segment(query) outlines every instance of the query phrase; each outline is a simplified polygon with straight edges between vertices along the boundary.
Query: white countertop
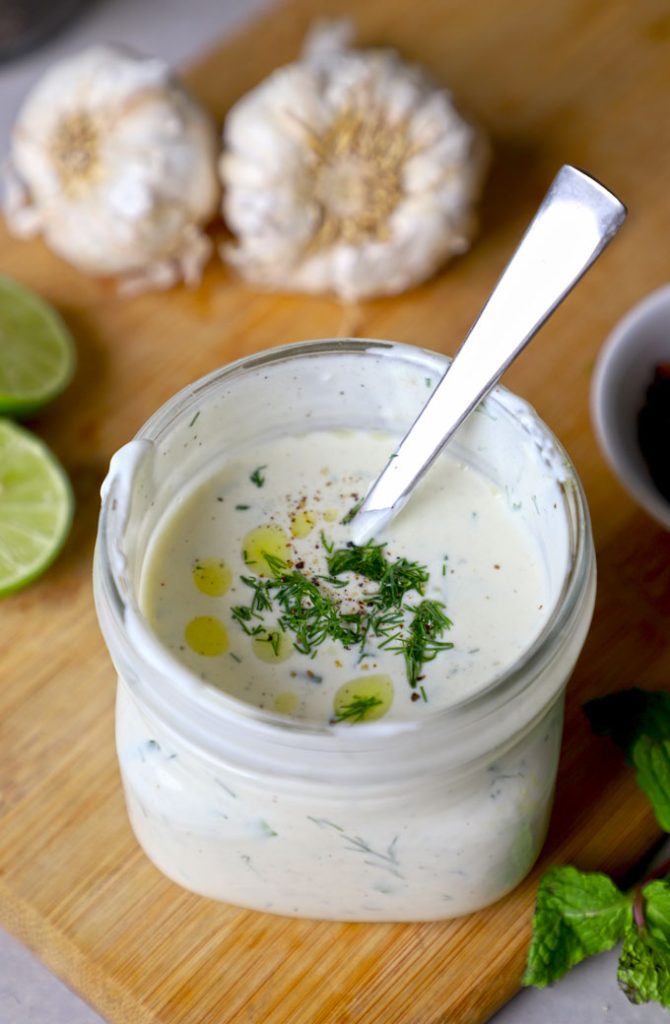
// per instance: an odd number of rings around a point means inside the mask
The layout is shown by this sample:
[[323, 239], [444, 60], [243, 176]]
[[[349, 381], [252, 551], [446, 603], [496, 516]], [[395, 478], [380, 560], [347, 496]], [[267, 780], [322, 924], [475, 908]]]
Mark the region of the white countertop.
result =
[[[7, 151], [9, 130], [19, 102], [34, 79], [51, 62], [90, 43], [104, 41], [122, 42], [162, 57], [172, 63], [181, 64], [269, 4], [269, 0], [98, 0], [55, 39], [31, 54], [0, 68], [0, 149]], [[525, 990], [494, 1017], [494, 1024], [668, 1024], [668, 1012], [657, 1006], [634, 1007], [618, 990], [616, 982], [616, 953], [611, 953], [593, 959], [578, 968], [550, 990]], [[107, 1024], [103, 1019], [56, 978], [31, 953], [0, 929], [0, 1024]]]

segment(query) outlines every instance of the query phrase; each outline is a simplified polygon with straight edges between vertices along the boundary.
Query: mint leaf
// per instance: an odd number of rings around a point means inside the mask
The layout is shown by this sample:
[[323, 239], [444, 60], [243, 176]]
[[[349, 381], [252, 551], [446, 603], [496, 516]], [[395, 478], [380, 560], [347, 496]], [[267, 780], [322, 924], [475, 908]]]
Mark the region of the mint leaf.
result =
[[552, 868], [543, 877], [540, 883], [533, 922], [533, 935], [523, 984], [542, 988], [559, 978], [576, 964], [587, 957], [611, 949], [624, 934], [632, 918], [632, 895], [623, 894], [606, 875], [599, 873], [584, 873], [570, 866]]
[[628, 926], [619, 962], [618, 975], [619, 985], [632, 1003], [656, 1001], [670, 1009], [670, 884], [666, 881], [653, 881], [643, 889], [644, 925], [640, 927], [633, 923]]
[[666, 943], [668, 949], [670, 952], [670, 880], [666, 878], [662, 880], [656, 880], [648, 883], [643, 889], [645, 922], [648, 930], [655, 939]]
[[647, 933], [639, 930], [632, 924], [626, 934], [619, 962], [618, 979], [621, 989], [632, 1003], [642, 1003], [655, 1001], [670, 1008], [670, 955], [667, 949], [658, 948], [656, 944]]
[[632, 761], [637, 770], [637, 780], [640, 787], [650, 800], [659, 824], [665, 832], [670, 832], [670, 737], [664, 741], [654, 739], [644, 734], [635, 741], [632, 752]]
[[583, 707], [595, 734], [608, 735], [624, 750], [626, 758], [637, 770], [637, 780], [640, 787], [650, 800], [660, 826], [665, 832], [670, 832], [670, 694], [663, 692], [649, 692], [634, 688], [591, 701]]

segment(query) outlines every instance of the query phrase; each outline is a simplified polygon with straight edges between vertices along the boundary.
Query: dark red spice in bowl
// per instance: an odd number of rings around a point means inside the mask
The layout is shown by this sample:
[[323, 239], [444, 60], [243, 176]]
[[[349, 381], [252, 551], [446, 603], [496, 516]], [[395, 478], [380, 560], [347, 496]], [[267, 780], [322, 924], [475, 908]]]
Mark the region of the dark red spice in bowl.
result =
[[645, 402], [638, 415], [637, 424], [638, 443], [656, 488], [666, 500], [670, 501], [670, 363], [662, 363], [655, 368], [653, 380], [647, 391]]

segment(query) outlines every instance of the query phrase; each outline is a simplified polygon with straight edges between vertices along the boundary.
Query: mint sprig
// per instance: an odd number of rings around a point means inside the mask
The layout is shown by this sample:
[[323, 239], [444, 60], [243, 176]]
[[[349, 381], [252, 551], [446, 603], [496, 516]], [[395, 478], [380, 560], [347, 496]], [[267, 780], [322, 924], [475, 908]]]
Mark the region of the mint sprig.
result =
[[[665, 863], [630, 892], [623, 893], [607, 875], [596, 872], [582, 872], [571, 866], [553, 867], [541, 878], [533, 921], [533, 933], [523, 984], [542, 988], [555, 981], [583, 959], [610, 949], [623, 939], [618, 971], [619, 985], [632, 1003], [655, 1001], [670, 1009], [670, 864]], [[595, 734], [609, 736], [622, 748], [628, 762], [636, 768], [638, 783], [649, 799], [662, 829], [670, 832], [670, 694], [633, 688], [592, 701], [584, 707]]]

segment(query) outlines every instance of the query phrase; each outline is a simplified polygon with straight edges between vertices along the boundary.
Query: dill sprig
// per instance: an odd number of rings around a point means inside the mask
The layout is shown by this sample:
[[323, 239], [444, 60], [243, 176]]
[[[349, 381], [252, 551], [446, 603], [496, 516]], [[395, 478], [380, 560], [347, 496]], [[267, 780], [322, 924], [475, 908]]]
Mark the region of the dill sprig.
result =
[[262, 465], [255, 468], [251, 474], [249, 478], [252, 483], [259, 488], [263, 486], [265, 482], [265, 477], [262, 472], [268, 467], [266, 465]]
[[270, 645], [275, 657], [279, 654], [281, 643], [281, 633], [277, 630], [270, 630], [263, 636], [259, 635], [257, 638], [258, 642], [267, 643]]
[[338, 588], [346, 582], [328, 577], [308, 577], [297, 570], [290, 570], [286, 562], [265, 552], [261, 553], [273, 575], [271, 579], [263, 580], [247, 576], [240, 577], [242, 582], [253, 590], [253, 594], [250, 605], [231, 608], [232, 615], [247, 635], [256, 636], [268, 632], [263, 624], [263, 612], [273, 610], [276, 604], [279, 610], [277, 624], [282, 631], [293, 635], [294, 647], [301, 653], [314, 658], [319, 646], [328, 638], [341, 642], [347, 649], [360, 643], [361, 617], [356, 613], [346, 614], [341, 612], [331, 593], [321, 586], [325, 583]]
[[281, 578], [274, 596], [281, 611], [277, 622], [282, 630], [294, 634], [294, 645], [299, 652], [314, 657], [319, 646], [328, 638], [341, 642], [346, 649], [359, 643], [360, 627], [360, 617], [355, 614], [343, 614], [333, 596], [321, 588], [321, 578], [310, 579], [295, 570]]
[[444, 603], [433, 600], [424, 600], [412, 610], [412, 617], [406, 635], [399, 632], [382, 640], [380, 646], [396, 653], [400, 653], [404, 656], [408, 680], [412, 688], [416, 687], [424, 664], [435, 659], [440, 651], [452, 649], [454, 644], [440, 639], [444, 632], [452, 626], [452, 622], [444, 613]]
[[354, 722], [360, 722], [366, 717], [369, 711], [384, 703], [379, 697], [372, 696], [359, 696], [353, 697], [348, 703], [340, 706], [335, 712], [333, 719], [334, 722], [341, 722], [347, 720]]
[[273, 577], [282, 577], [288, 568], [287, 563], [282, 559], [263, 550], [261, 554]]
[[343, 517], [340, 521], [342, 525], [348, 525], [355, 517], [364, 503], [364, 499], [363, 497], [355, 501], [355, 503]]
[[368, 579], [375, 581], [379, 580], [383, 576], [388, 563], [384, 555], [385, 544], [370, 541], [360, 546], [352, 544], [350, 546], [332, 551], [327, 558], [329, 572], [335, 576], [347, 572], [353, 572], [364, 576]]

